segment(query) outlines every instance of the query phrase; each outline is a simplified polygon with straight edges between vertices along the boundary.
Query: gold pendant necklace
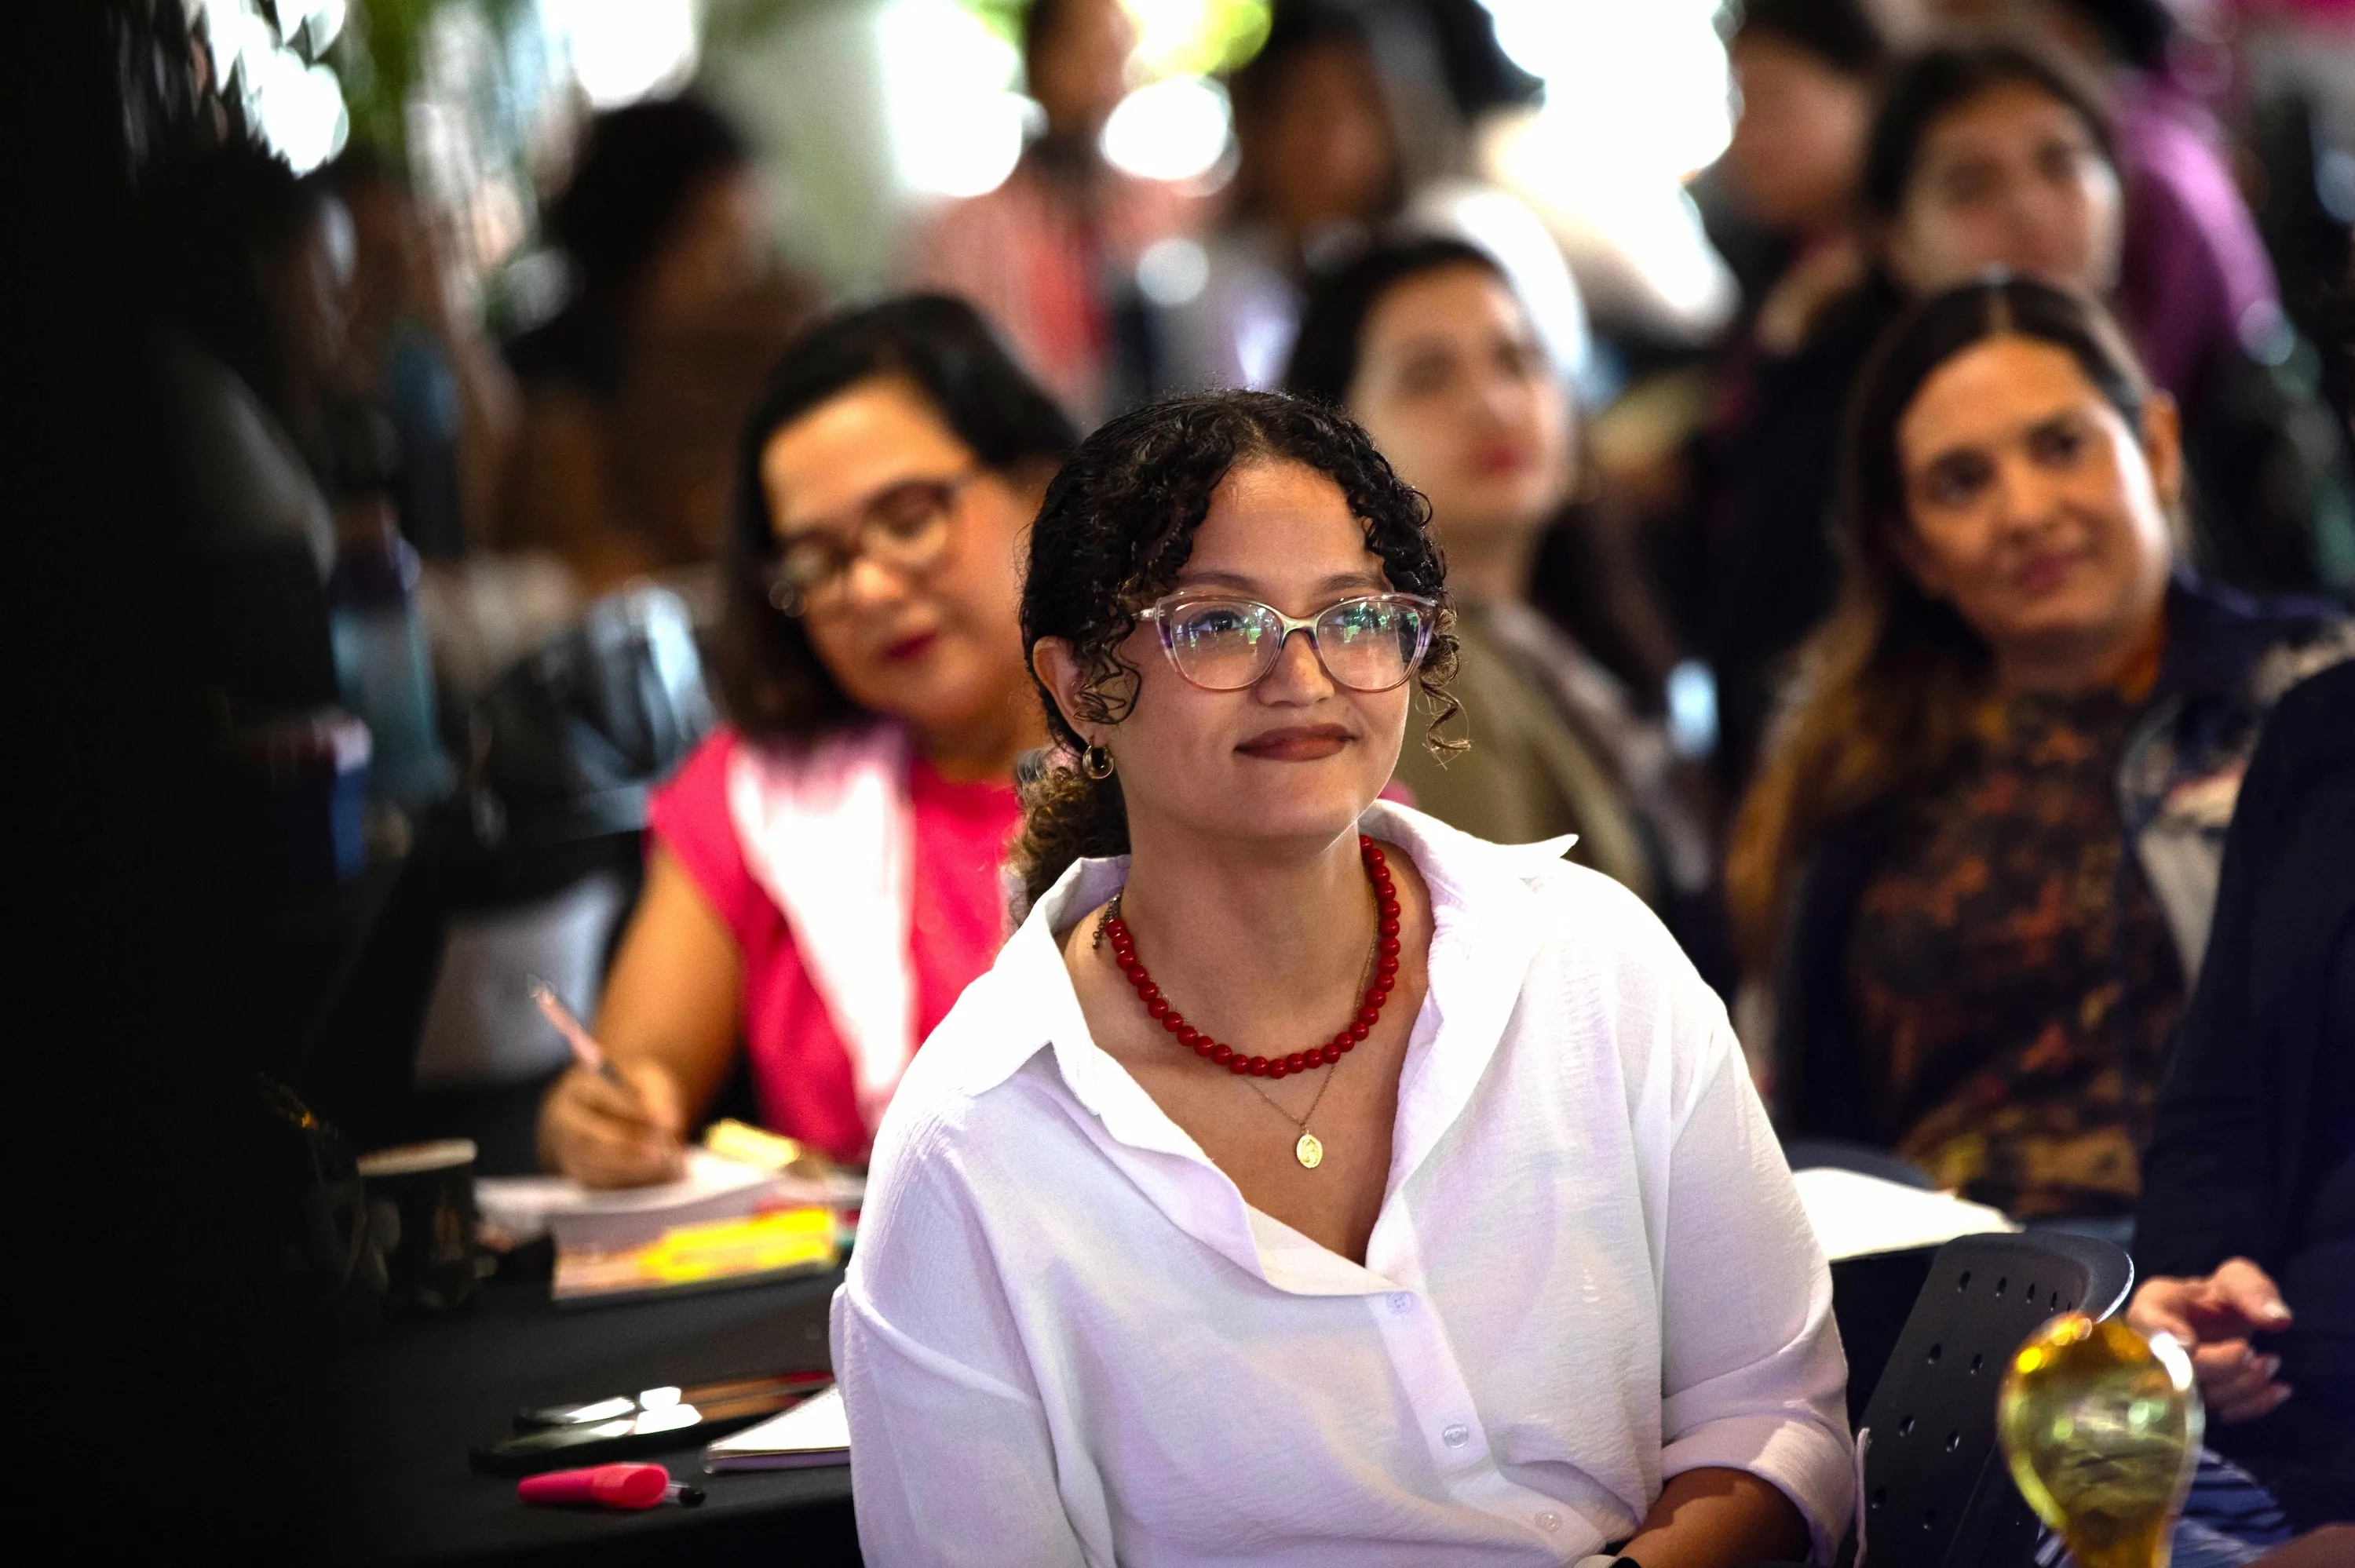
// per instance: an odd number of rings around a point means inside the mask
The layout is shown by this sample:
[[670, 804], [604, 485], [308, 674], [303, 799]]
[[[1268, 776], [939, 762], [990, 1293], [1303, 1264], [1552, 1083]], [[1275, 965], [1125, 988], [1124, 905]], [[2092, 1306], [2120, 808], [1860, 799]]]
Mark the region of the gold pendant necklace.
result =
[[1306, 1128], [1335, 1074], [1327, 1072], [1306, 1112], [1298, 1117], [1294, 1117], [1255, 1083], [1245, 1080], [1259, 1097], [1297, 1129], [1298, 1137], [1294, 1147], [1295, 1159], [1305, 1169], [1313, 1170], [1321, 1165], [1324, 1156], [1324, 1148], [1320, 1139]]
[[[1324, 1160], [1324, 1145], [1306, 1127], [1320, 1104], [1326, 1091], [1337, 1075], [1337, 1065], [1325, 1075], [1307, 1110], [1295, 1118], [1287, 1111], [1253, 1079], [1246, 1077], [1241, 1080], [1273, 1109], [1295, 1126], [1299, 1134], [1293, 1150], [1296, 1160], [1304, 1170], [1316, 1170]], [[1361, 988], [1373, 965], [1373, 952], [1369, 950], [1366, 969], [1359, 980]]]
[[[1318, 1169], [1326, 1154], [1322, 1141], [1306, 1128], [1337, 1072], [1337, 1061], [1323, 1077], [1307, 1110], [1296, 1118], [1287, 1111], [1253, 1079], [1246, 1075], [1241, 1080], [1273, 1109], [1294, 1126], [1299, 1134], [1293, 1150], [1297, 1163], [1305, 1170]], [[1091, 944], [1093, 948], [1101, 949], [1108, 925], [1119, 916], [1124, 892], [1115, 894], [1101, 913]], [[1359, 981], [1359, 990], [1361, 993], [1373, 972], [1381, 946], [1381, 934], [1378, 924], [1375, 940], [1369, 950]]]

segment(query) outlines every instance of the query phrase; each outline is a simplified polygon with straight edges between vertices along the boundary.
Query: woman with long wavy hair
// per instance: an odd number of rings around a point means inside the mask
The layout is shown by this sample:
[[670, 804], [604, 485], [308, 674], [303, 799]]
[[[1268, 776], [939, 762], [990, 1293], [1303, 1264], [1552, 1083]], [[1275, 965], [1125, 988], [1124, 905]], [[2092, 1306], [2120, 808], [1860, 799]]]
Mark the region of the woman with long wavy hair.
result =
[[880, 1128], [858, 1251], [834, 1309], [834, 1365], [848, 1408], [861, 1543], [870, 1562], [1032, 1564], [1579, 1563], [1615, 1542], [1647, 1568], [1712, 1568], [1828, 1549], [1845, 1525], [1852, 1481], [1828, 1275], [1720, 1004], [1636, 896], [1547, 844], [1499, 847], [1376, 798], [1395, 765], [1417, 688], [1445, 712], [1447, 593], [1422, 503], [1344, 416], [1282, 395], [1230, 391], [1174, 400], [1113, 421], [1089, 438], [1051, 484], [1033, 531], [1022, 618], [1047, 726], [1071, 758], [1033, 779], [1021, 852], [1028, 917], [918, 1057]]
[[1895, 1148], [1949, 1186], [2026, 1217], [2101, 1221], [2123, 1234], [2137, 1194], [2137, 1157], [2172, 1029], [2205, 945], [2222, 840], [2242, 769], [2268, 705], [2295, 677], [2355, 651], [2333, 608], [2307, 600], [2261, 604], [2204, 587], [2181, 569], [2178, 536], [2183, 469], [2175, 405], [2152, 386], [2099, 305], [2041, 282], [1973, 282], [1917, 305], [1881, 342], [1859, 383], [1840, 469], [1846, 573], [1837, 609], [1804, 647], [1796, 684], [1736, 827], [1728, 889], [1753, 974], [1774, 978], [1773, 1092], [1785, 1134], [1857, 1139]]

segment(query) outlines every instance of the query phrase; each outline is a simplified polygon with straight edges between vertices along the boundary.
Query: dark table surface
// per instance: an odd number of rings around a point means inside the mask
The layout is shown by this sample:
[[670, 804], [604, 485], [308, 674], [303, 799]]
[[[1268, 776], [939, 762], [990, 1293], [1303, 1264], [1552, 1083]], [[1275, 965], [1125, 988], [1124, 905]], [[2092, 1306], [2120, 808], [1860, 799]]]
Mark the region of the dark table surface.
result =
[[706, 1489], [708, 1502], [695, 1510], [668, 1505], [638, 1513], [527, 1508], [516, 1502], [514, 1478], [478, 1475], [468, 1467], [467, 1449], [509, 1433], [517, 1409], [733, 1376], [826, 1367], [827, 1308], [837, 1275], [648, 1303], [559, 1311], [548, 1299], [546, 1280], [491, 1281], [464, 1310], [391, 1323], [373, 1340], [338, 1352], [321, 1381], [322, 1423], [316, 1451], [322, 1561], [358, 1564], [562, 1562], [570, 1567], [607, 1562], [740, 1563], [783, 1565], [858, 1563], [847, 1467], [704, 1476], [698, 1437], [644, 1458]]
[[[570, 1568], [609, 1563], [752, 1563], [785, 1568], [858, 1563], [847, 1467], [704, 1476], [698, 1437], [645, 1457], [706, 1489], [708, 1502], [696, 1510], [667, 1506], [637, 1513], [527, 1508], [516, 1502], [514, 1478], [478, 1475], [467, 1464], [468, 1448], [510, 1433], [517, 1410], [672, 1384], [826, 1367], [827, 1308], [838, 1276], [828, 1276], [634, 1305], [559, 1310], [549, 1301], [546, 1278], [490, 1281], [464, 1310], [389, 1323], [377, 1338], [336, 1354], [323, 1379], [317, 1510], [325, 1533], [318, 1560], [358, 1565], [560, 1563]], [[1860, 1408], [1927, 1268], [1928, 1250], [1834, 1264], [1835, 1302], [1858, 1377], [1852, 1404]]]

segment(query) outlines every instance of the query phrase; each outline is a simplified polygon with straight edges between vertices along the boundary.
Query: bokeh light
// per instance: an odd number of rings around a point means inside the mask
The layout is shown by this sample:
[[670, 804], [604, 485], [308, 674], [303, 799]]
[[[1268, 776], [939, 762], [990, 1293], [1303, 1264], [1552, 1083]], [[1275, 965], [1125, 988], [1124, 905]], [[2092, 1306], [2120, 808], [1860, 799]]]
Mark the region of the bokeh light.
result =
[[1104, 127], [1101, 146], [1107, 162], [1135, 175], [1161, 180], [1188, 180], [1209, 174], [1225, 153], [1231, 137], [1231, 121], [1227, 94], [1220, 85], [1199, 76], [1178, 76], [1140, 88], [1123, 100]]

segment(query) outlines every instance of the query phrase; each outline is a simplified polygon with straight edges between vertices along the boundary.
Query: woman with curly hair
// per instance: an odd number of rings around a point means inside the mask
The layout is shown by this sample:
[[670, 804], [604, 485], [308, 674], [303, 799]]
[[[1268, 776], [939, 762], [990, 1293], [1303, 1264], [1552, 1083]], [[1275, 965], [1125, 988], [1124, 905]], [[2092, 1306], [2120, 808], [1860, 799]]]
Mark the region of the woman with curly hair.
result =
[[1175, 399], [1112, 421], [1089, 439], [1050, 486], [1032, 535], [1023, 630], [1050, 732], [1072, 758], [1032, 780], [1019, 851], [1028, 917], [919, 1055], [880, 1128], [858, 1252], [834, 1308], [834, 1363], [850, 1414], [858, 1521], [868, 1560], [893, 1563], [1577, 1563], [1618, 1543], [1648, 1568], [1712, 1568], [1830, 1547], [1848, 1516], [1851, 1467], [1828, 1276], [1721, 1005], [1637, 898], [1547, 844], [1503, 848], [1378, 798], [1406, 736], [1414, 691], [1432, 706], [1423, 745], [1447, 733], [1447, 592], [1422, 503], [1342, 414], [1274, 393], [1223, 392]]

